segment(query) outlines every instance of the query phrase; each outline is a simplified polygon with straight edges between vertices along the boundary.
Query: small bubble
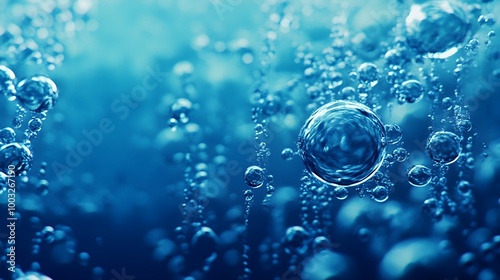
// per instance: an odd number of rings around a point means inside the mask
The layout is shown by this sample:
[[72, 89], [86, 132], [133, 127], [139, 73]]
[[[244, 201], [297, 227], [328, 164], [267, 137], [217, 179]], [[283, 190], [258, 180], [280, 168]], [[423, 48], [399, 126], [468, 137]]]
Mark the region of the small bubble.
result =
[[81, 252], [79, 255], [79, 262], [81, 266], [88, 266], [90, 258], [90, 255], [89, 254], [85, 252]]
[[400, 101], [404, 101], [410, 103], [414, 103], [419, 101], [422, 99], [424, 92], [424, 88], [420, 82], [416, 80], [408, 80], [404, 82], [400, 86], [398, 100]]
[[334, 189], [334, 193], [337, 199], [342, 200], [346, 199], [348, 196], [348, 190], [346, 188], [342, 187], [337, 187]]
[[303, 254], [307, 252], [310, 235], [305, 229], [299, 226], [294, 226], [287, 229], [285, 234], [284, 241], [285, 251], [289, 254], [297, 253], [298, 254]]
[[376, 186], [371, 192], [373, 200], [377, 202], [384, 202], [388, 199], [389, 193], [388, 189], [384, 186]]
[[445, 131], [439, 131], [431, 135], [427, 141], [427, 151], [433, 161], [444, 164], [450, 164], [455, 162], [459, 158], [461, 150], [460, 142], [460, 138], [455, 134], [451, 132]]
[[449, 97], [445, 97], [444, 99], [443, 97], [442, 104], [444, 109], [447, 110], [451, 110], [453, 106], [453, 100]]
[[16, 88], [15, 84], [16, 80], [14, 72], [9, 68], [5, 66], [1, 65], [0, 66], [0, 94], [2, 94], [6, 96], [8, 101], [12, 101], [16, 99]]
[[40, 180], [36, 186], [36, 193], [41, 196], [44, 196], [48, 194], [49, 188], [49, 182], [47, 180], [43, 179], [41, 180]]
[[403, 162], [408, 158], [409, 154], [407, 150], [401, 147], [398, 147], [400, 148], [396, 148], [393, 152], [393, 155], [396, 161], [401, 162]]
[[251, 166], [246, 169], [246, 170], [244, 174], [244, 178], [245, 182], [249, 187], [254, 188], [258, 188], [262, 186], [264, 182], [264, 171], [261, 167], [257, 166]]
[[192, 102], [185, 98], [180, 98], [171, 106], [172, 118], [173, 118], [178, 121], [185, 124], [189, 121], [189, 116], [192, 109]]
[[358, 232], [358, 237], [362, 242], [366, 242], [370, 239], [372, 234], [370, 230], [368, 228], [362, 227], [364, 228], [360, 228]]
[[42, 127], [42, 123], [41, 119], [37, 118], [32, 118], [28, 123], [28, 129], [32, 132], [38, 132], [40, 131]]
[[378, 69], [375, 64], [369, 63], [362, 63], [358, 68], [358, 72], [359, 78], [362, 83], [368, 84], [372, 87], [374, 87], [378, 82], [378, 77], [379, 73]]
[[244, 193], [244, 197], [246, 201], [252, 201], [254, 197], [254, 195], [252, 191], [250, 190], [245, 190]]
[[7, 127], [0, 130], [0, 143], [7, 144], [14, 142], [15, 140], [16, 133], [15, 132], [12, 128], [8, 127]]
[[47, 227], [44, 227], [40, 233], [41, 233], [41, 237], [44, 242], [48, 243], [52, 243], [55, 239], [55, 235], [54, 228], [50, 226], [45, 226]]
[[293, 159], [294, 155], [295, 154], [293, 150], [289, 148], [286, 148], [282, 150], [281, 156], [284, 160], [289, 161]]
[[402, 138], [402, 131], [398, 124], [388, 124], [383, 127], [385, 127], [386, 135], [386, 140], [388, 144], [395, 144], [399, 142]]
[[415, 165], [407, 172], [407, 176], [408, 182], [412, 185], [417, 187], [421, 187], [425, 186], [431, 181], [432, 177], [432, 171], [428, 167], [421, 165]]

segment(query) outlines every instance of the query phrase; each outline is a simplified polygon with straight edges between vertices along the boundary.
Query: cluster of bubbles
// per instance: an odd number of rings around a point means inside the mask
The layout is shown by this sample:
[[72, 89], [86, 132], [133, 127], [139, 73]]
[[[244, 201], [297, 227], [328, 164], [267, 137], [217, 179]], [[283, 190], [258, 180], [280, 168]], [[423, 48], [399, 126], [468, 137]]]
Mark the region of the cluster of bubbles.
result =
[[[8, 101], [17, 101], [18, 111], [12, 122], [12, 126], [6, 127], [0, 129], [0, 173], [3, 178], [8, 172], [8, 167], [13, 165], [16, 175], [24, 174], [31, 169], [33, 162], [33, 153], [31, 149], [31, 140], [37, 136], [41, 129], [43, 120], [45, 120], [47, 112], [54, 107], [58, 99], [58, 90], [55, 83], [48, 77], [41, 75], [37, 75], [26, 78], [18, 82], [14, 73], [10, 68], [2, 65], [0, 68], [0, 94], [4, 95]], [[17, 131], [21, 130], [24, 125], [26, 127], [23, 136], [22, 140], [17, 137]], [[31, 115], [29, 121], [25, 124], [24, 118], [28, 111]], [[8, 186], [4, 183], [0, 188], [3, 190]], [[40, 185], [47, 185], [43, 181]]]
[[[266, 255], [261, 261], [277, 266], [281, 261], [292, 271], [314, 279], [333, 279], [346, 274], [350, 263], [343, 254], [336, 252], [331, 234], [334, 230], [333, 208], [343, 202], [336, 226], [354, 229], [361, 241], [371, 245], [376, 253], [388, 249], [380, 265], [382, 273], [387, 279], [401, 279], [410, 274], [413, 266], [426, 265], [425, 260], [438, 260], [441, 253], [434, 253], [429, 249], [437, 246], [434, 241], [415, 239], [395, 244], [389, 251], [387, 241], [380, 232], [390, 232], [398, 225], [404, 234], [407, 208], [389, 199], [395, 188], [408, 192], [422, 190], [428, 191], [428, 197], [421, 201], [423, 210], [436, 221], [468, 212], [474, 203], [474, 186], [469, 176], [474, 164], [471, 133], [472, 125], [459, 88], [455, 89], [454, 96], [446, 96], [434, 64], [465, 51], [465, 58], [458, 59], [454, 74], [460, 78], [475, 58], [478, 41], [470, 38], [474, 30], [466, 6], [448, 1], [431, 1], [411, 6], [403, 21], [396, 29], [394, 42], [387, 42], [379, 60], [368, 61], [346, 43], [350, 36], [345, 29], [346, 18], [336, 16], [331, 25], [331, 44], [319, 54], [308, 44], [296, 46], [296, 63], [303, 68], [299, 78], [290, 79], [284, 89], [276, 90], [268, 84], [278, 35], [297, 26], [295, 17], [289, 8], [288, 0], [279, 5], [264, 4], [263, 11], [267, 11], [266, 32], [257, 83], [251, 95], [253, 137], [255, 141], [255, 160], [244, 171], [242, 181], [244, 229], [216, 233], [206, 210], [209, 199], [218, 196], [210, 192], [213, 186], [212, 175], [223, 169], [227, 161], [223, 147], [218, 147], [211, 158], [210, 147], [198, 138], [190, 140], [188, 152], [175, 154], [174, 159], [185, 166], [181, 209], [182, 223], [175, 229], [180, 253], [170, 264], [172, 270], [186, 279], [192, 279], [199, 274], [208, 274], [226, 237], [241, 238], [243, 245], [241, 251], [242, 279], [250, 279], [250, 247], [247, 238], [251, 207], [256, 205], [259, 192], [264, 191], [263, 207], [277, 209], [281, 197], [275, 193], [274, 178], [268, 165], [271, 150], [267, 141], [273, 125], [292, 113], [295, 104], [291, 93], [303, 93], [308, 99], [305, 122], [298, 133], [296, 149], [284, 148], [279, 156], [285, 161], [290, 161], [298, 154], [305, 168], [298, 191], [282, 190], [298, 194], [300, 209], [300, 224], [283, 227], [281, 242], [264, 241], [258, 250]], [[58, 98], [57, 86], [49, 77], [38, 75], [17, 81], [14, 72], [5, 66], [0, 66], [0, 92], [10, 101], [18, 101], [18, 111], [11, 126], [0, 130], [0, 181], [4, 186], [8, 165], [15, 165], [17, 174], [25, 176], [34, 164], [30, 142], [40, 131], [47, 112], [54, 107]], [[432, 125], [423, 149], [427, 158], [405, 170], [403, 182], [395, 182], [388, 172], [395, 166], [403, 166], [413, 154], [405, 148], [403, 129], [396, 123], [383, 123], [382, 110], [392, 111], [395, 103], [413, 108], [424, 100], [432, 102], [430, 116]], [[170, 103], [168, 125], [174, 132], [180, 127], [185, 132], [199, 131], [194, 115], [197, 92], [193, 79], [194, 65], [187, 60], [175, 64], [173, 71], [181, 82], [182, 96]], [[37, 34], [38, 40], [31, 39], [12, 26], [0, 31], [0, 37], [15, 45], [7, 55], [15, 59], [22, 53], [45, 63], [51, 68], [62, 60], [62, 49], [56, 40], [47, 40], [43, 56], [33, 42], [51, 37], [45, 33], [55, 28], [42, 20], [27, 34]], [[38, 255], [42, 244], [51, 244], [58, 263], [65, 264], [76, 255], [76, 242], [69, 227], [40, 226], [38, 221], [33, 220], [38, 226], [31, 253]], [[473, 252], [464, 252], [457, 262], [474, 276], [481, 261], [487, 262], [497, 254], [500, 239], [497, 235], [477, 245], [480, 256]], [[80, 0], [72, 7], [58, 7], [69, 16], [53, 23], [72, 27], [74, 12], [83, 16], [91, 2]], [[173, 241], [158, 237], [155, 243], [155, 255], [159, 260], [173, 254]], [[255, 53], [245, 42], [238, 42], [236, 49], [244, 64], [252, 64]], [[42, 177], [45, 173], [43, 164], [35, 188], [40, 195], [47, 194], [49, 182]], [[30, 272], [16, 271], [15, 279], [50, 279], [34, 270]], [[495, 19], [481, 14], [477, 22], [482, 26], [492, 26]], [[85, 252], [79, 252], [78, 257], [83, 267], [88, 265], [91, 256]], [[32, 114], [21, 142], [18, 132], [25, 124], [26, 113]], [[458, 180], [449, 179], [450, 168], [458, 168]], [[196, 43], [200, 48], [208, 45], [207, 38], [200, 36]], [[316, 261], [333, 265], [315, 270]], [[227, 47], [215, 43], [215, 52], [222, 53]], [[468, 224], [462, 235], [469, 237], [472, 227]], [[412, 256], [402, 261], [396, 257], [409, 252]], [[52, 13], [55, 8], [50, 5], [39, 11]], [[447, 115], [440, 119], [437, 112], [444, 108]], [[360, 198], [349, 197], [350, 192], [357, 192]], [[95, 275], [102, 274], [101, 268], [94, 268]], [[448, 240], [443, 240], [438, 246], [446, 247]], [[34, 21], [40, 14], [29, 18]], [[191, 259], [191, 266], [184, 266]], [[451, 123], [451, 127], [439, 128]]]
[[1, 52], [0, 61], [9, 64], [15, 64], [21, 62], [40, 64], [49, 70], [53, 70], [64, 61], [64, 42], [73, 37], [76, 32], [96, 23], [89, 20], [88, 14], [93, 5], [94, 0], [63, 1], [55, 0], [48, 1], [9, 1], [0, 3], [0, 7], [5, 15], [0, 20], [0, 39], [1, 43], [0, 52]]

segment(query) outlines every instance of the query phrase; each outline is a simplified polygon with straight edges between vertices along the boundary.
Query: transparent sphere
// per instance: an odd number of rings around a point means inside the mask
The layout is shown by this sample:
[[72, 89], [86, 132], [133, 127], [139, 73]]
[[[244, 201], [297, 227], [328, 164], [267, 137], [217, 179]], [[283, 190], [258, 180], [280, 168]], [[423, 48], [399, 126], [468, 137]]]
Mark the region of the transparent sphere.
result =
[[464, 180], [461, 180], [457, 185], [457, 192], [462, 195], [465, 196], [467, 196], [471, 194], [471, 185], [468, 181]]
[[459, 6], [448, 1], [431, 1], [420, 4], [415, 4], [411, 6], [410, 12], [406, 19], [405, 24], [407, 40], [408, 44], [420, 53], [432, 58], [437, 58], [444, 59], [456, 53], [470, 32], [471, 26], [463, 9]]
[[342, 187], [337, 187], [334, 189], [334, 193], [337, 199], [342, 200], [346, 199], [348, 196], [348, 190], [346, 188]]
[[444, 164], [450, 164], [455, 162], [459, 158], [461, 150], [460, 139], [457, 135], [451, 132], [445, 131], [440, 131], [432, 134], [427, 141], [427, 145], [426, 148], [429, 155], [433, 161]]
[[389, 193], [388, 189], [384, 186], [376, 186], [372, 191], [372, 197], [374, 201], [379, 202], [385, 202], [388, 198]]
[[374, 86], [378, 83], [379, 76], [379, 72], [377, 66], [371, 63], [362, 63], [358, 68], [358, 72], [359, 78], [362, 83], [364, 83], [368, 84], [373, 87]]
[[15, 83], [15, 75], [13, 71], [9, 68], [5, 66], [1, 65], [0, 66], [0, 94], [4, 94], [10, 102], [11, 101], [15, 99], [16, 90]]
[[389, 144], [395, 144], [399, 142], [402, 138], [402, 129], [396, 124], [389, 124], [385, 125], [386, 138], [386, 142]]
[[422, 187], [426, 185], [430, 182], [432, 177], [432, 173], [431, 169], [425, 166], [421, 165], [416, 165], [414, 166], [408, 170], [407, 175], [408, 182], [412, 185], [418, 187]]
[[299, 226], [294, 226], [287, 229], [285, 234], [284, 243], [284, 247], [286, 252], [290, 254], [294, 253], [303, 254], [307, 252], [309, 239], [310, 239], [310, 234], [303, 228]]
[[39, 112], [44, 112], [50, 109], [54, 106], [58, 99], [58, 91], [55, 83], [49, 78], [44, 76], [38, 75], [23, 80], [18, 84], [17, 89], [17, 98], [22, 106], [27, 109], [32, 111]]
[[0, 130], [0, 143], [7, 144], [15, 141], [16, 134], [14, 130], [12, 128], [8, 127], [5, 128], [1, 129]]
[[246, 184], [250, 187], [254, 188], [258, 188], [262, 186], [264, 182], [264, 172], [262, 168], [258, 166], [251, 166], [246, 169], [246, 170], [244, 174], [244, 179]]
[[401, 147], [394, 149], [392, 156], [393, 154], [394, 159], [399, 162], [403, 162], [408, 158], [409, 154], [407, 150]]
[[414, 103], [419, 101], [422, 99], [424, 92], [424, 88], [421, 83], [417, 80], [407, 80], [401, 84], [401, 87], [399, 92], [399, 96], [398, 98], [400, 102]]
[[0, 170], [6, 174], [8, 173], [9, 168], [10, 164], [14, 166], [14, 171], [17, 175], [26, 170], [26, 171], [30, 169], [32, 165], [33, 157], [30, 149], [23, 144], [19, 143], [10, 143], [4, 145], [0, 147]]
[[370, 179], [382, 165], [386, 150], [385, 132], [384, 127], [379, 118], [367, 107], [356, 102], [340, 101], [335, 101], [322, 106], [312, 114], [301, 129], [298, 141], [299, 153], [308, 171], [320, 180], [331, 185], [347, 187], [358, 185]]
[[281, 155], [282, 159], [288, 161], [292, 160], [294, 156], [294, 152], [293, 150], [289, 148], [285, 148], [284, 150], [283, 148]]

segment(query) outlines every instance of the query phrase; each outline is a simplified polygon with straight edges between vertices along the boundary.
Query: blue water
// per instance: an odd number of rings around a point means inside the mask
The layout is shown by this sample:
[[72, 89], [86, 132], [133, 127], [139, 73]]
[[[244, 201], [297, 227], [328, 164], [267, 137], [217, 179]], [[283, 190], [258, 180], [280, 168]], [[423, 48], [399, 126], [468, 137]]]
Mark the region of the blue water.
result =
[[286, 279], [290, 280], [363, 279], [500, 279], [500, 118], [499, 111], [500, 61], [496, 19], [500, 6], [494, 1], [441, 1], [213, 0], [185, 1], [163, 0], [131, 1], [115, 0], [0, 0], [0, 279], [41, 280]]

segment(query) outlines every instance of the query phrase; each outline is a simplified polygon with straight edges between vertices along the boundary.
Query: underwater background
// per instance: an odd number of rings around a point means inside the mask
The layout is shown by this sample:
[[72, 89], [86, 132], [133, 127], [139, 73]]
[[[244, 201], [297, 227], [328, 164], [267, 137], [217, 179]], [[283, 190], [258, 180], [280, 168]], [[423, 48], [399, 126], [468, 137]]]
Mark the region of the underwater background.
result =
[[500, 279], [500, 52], [496, 22], [500, 7], [496, 1], [416, 1], [394, 0], [351, 1], [303, 0], [74, 0], [0, 0], [0, 279], [32, 280], [281, 279], [295, 280], [372, 279]]

